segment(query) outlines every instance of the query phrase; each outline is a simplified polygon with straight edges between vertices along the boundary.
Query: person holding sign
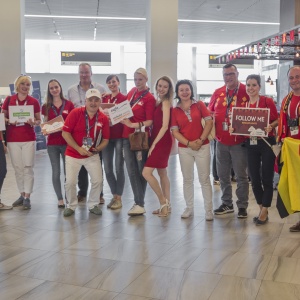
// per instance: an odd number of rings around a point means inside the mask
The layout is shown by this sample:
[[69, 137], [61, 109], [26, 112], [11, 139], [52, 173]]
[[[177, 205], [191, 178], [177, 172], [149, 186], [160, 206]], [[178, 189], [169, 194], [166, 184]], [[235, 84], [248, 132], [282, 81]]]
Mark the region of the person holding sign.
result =
[[134, 79], [135, 87], [130, 90], [127, 96], [127, 99], [130, 103], [132, 109], [133, 115], [131, 118], [120, 121], [124, 124], [123, 135], [123, 139], [124, 157], [128, 174], [133, 192], [134, 196], [134, 204], [128, 212], [129, 216], [141, 215], [145, 213], [144, 205], [144, 201], [147, 183], [145, 179], [142, 175], [142, 171], [148, 155], [148, 150], [140, 151], [133, 151], [130, 149], [129, 134], [133, 133], [135, 130], [140, 128], [140, 126], [149, 133], [150, 131], [150, 127], [153, 122], [154, 112], [156, 101], [153, 95], [149, 92], [149, 88], [147, 86], [148, 77], [147, 72], [144, 68], [138, 68], [134, 74]]
[[68, 206], [64, 211], [64, 216], [67, 217], [73, 215], [78, 204], [78, 199], [76, 193], [76, 188], [78, 173], [83, 165], [90, 176], [91, 188], [89, 196], [89, 212], [100, 216], [102, 212], [98, 204], [99, 195], [102, 188], [102, 171], [99, 152], [103, 150], [108, 143], [109, 137], [109, 122], [107, 117], [99, 109], [101, 101], [101, 97], [100, 92], [96, 89], [89, 89], [86, 93], [86, 103], [84, 107], [79, 107], [72, 110], [66, 119], [63, 129], [62, 135], [68, 145], [65, 153], [66, 157], [66, 182], [65, 187]]
[[[60, 156], [63, 161], [64, 175], [65, 173], [65, 153], [67, 145], [66, 141], [62, 136], [62, 130], [55, 132], [48, 135], [47, 144], [47, 151], [50, 159], [52, 170], [52, 181], [53, 185], [58, 201], [58, 208], [65, 208], [62, 192], [60, 176], [61, 172], [60, 161]], [[51, 79], [48, 84], [46, 99], [46, 103], [42, 107], [42, 113], [45, 121], [49, 121], [54, 119], [60, 116], [65, 120], [68, 115], [74, 108], [74, 104], [70, 101], [64, 98], [62, 88], [60, 83], [56, 79]]]
[[[33, 190], [34, 178], [34, 170], [33, 172], [35, 153], [35, 142], [36, 138], [34, 130], [34, 126], [41, 124], [40, 108], [39, 101], [29, 95], [32, 82], [30, 77], [25, 75], [21, 75], [15, 80], [14, 85], [16, 94], [6, 98], [2, 108], [6, 118], [7, 124], [6, 138], [8, 150], [10, 154], [12, 165], [15, 171], [17, 185], [21, 196], [13, 203], [14, 207], [19, 206], [23, 206], [23, 209], [31, 209], [30, 196]], [[31, 111], [33, 111], [33, 115], [31, 115]]]
[[[253, 221], [258, 225], [265, 225], [268, 221], [268, 209], [271, 205], [273, 194], [273, 186], [274, 170], [275, 156], [270, 146], [260, 137], [253, 136], [247, 139], [246, 143], [247, 151], [248, 170], [251, 180], [253, 192], [257, 203], [259, 207], [259, 212], [258, 216], [253, 218]], [[268, 138], [263, 138], [271, 145], [276, 144], [275, 135], [275, 129], [278, 124], [278, 113], [273, 99], [265, 96], [259, 95], [261, 84], [261, 79], [259, 75], [249, 75], [246, 80], [246, 91], [249, 96], [249, 101], [246, 106], [249, 108], [268, 108], [270, 111], [269, 123], [265, 130], [268, 134]]]
[[215, 90], [211, 98], [208, 108], [214, 114], [215, 122], [217, 143], [216, 148], [217, 172], [219, 177], [222, 194], [221, 198], [222, 202], [219, 208], [215, 209], [214, 214], [219, 215], [226, 214], [234, 212], [232, 197], [231, 168], [233, 168], [236, 178], [237, 183], [236, 196], [237, 196], [238, 218], [246, 218], [247, 214], [249, 187], [247, 171], [247, 165], [246, 148], [242, 147], [245, 140], [244, 136], [232, 136], [229, 131], [232, 109], [234, 107], [245, 107], [249, 97], [246, 93], [246, 89], [244, 84], [240, 83], [238, 79], [239, 73], [235, 65], [231, 64], [226, 64], [223, 68], [223, 77], [225, 85]]
[[[110, 187], [113, 197], [107, 207], [114, 210], [122, 207], [122, 202], [121, 197], [123, 193], [125, 181], [124, 167], [123, 146], [123, 141], [122, 137], [123, 129], [123, 123], [117, 123], [117, 124], [110, 126], [110, 139], [106, 148], [102, 152], [103, 163], [107, 181]], [[121, 103], [126, 100], [126, 96], [120, 93], [120, 83], [119, 79], [117, 75], [109, 75], [106, 80], [106, 84], [111, 92], [111, 94], [107, 94], [102, 98], [102, 103], [115, 104]], [[115, 166], [115, 174], [114, 171], [114, 164]], [[115, 165], [114, 162], [114, 156], [115, 158]]]
[[3, 139], [3, 135], [1, 129], [0, 132], [0, 210], [8, 210], [13, 208], [12, 206], [8, 206], [1, 202], [1, 192], [3, 184], [7, 171], [6, 159], [5, 154], [7, 152], [7, 148], [6, 147], [5, 142]]
[[[160, 204], [160, 208], [154, 211], [153, 214], [157, 214], [162, 217], [168, 216], [170, 209], [170, 183], [167, 172], [167, 167], [172, 145], [172, 138], [170, 130], [170, 125], [172, 106], [174, 91], [172, 80], [168, 76], [163, 76], [157, 80], [155, 88], [158, 98], [154, 114], [153, 126], [150, 144], [151, 145], [148, 153], [148, 157], [142, 174], [158, 197]], [[156, 168], [160, 178], [161, 186], [153, 174], [153, 172]]]
[[[196, 165], [199, 181], [201, 185], [204, 202], [205, 212], [205, 217], [207, 221], [213, 221], [212, 186], [210, 180], [210, 146], [207, 138], [213, 126], [213, 122], [210, 113], [202, 101], [196, 102], [194, 99], [194, 95], [192, 83], [188, 80], [181, 80], [176, 83], [175, 91], [178, 102], [177, 107], [172, 110], [172, 115], [171, 128], [173, 136], [178, 140], [178, 148], [180, 164], [183, 177], [183, 190], [186, 203], [186, 207], [180, 218], [188, 218], [194, 215], [194, 163]], [[201, 121], [202, 117], [205, 121], [205, 126], [202, 126]]]

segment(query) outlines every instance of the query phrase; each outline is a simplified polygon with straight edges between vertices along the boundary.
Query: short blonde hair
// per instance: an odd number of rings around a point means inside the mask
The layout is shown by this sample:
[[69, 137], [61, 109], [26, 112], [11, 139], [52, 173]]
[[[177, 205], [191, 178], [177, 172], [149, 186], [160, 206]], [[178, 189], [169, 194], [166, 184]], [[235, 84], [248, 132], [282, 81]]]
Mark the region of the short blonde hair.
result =
[[26, 83], [24, 82], [30, 83], [31, 86], [32, 84], [31, 77], [21, 74], [23, 75], [21, 75], [15, 80], [14, 85], [15, 92], [18, 93], [19, 91], [19, 87], [21, 83]]

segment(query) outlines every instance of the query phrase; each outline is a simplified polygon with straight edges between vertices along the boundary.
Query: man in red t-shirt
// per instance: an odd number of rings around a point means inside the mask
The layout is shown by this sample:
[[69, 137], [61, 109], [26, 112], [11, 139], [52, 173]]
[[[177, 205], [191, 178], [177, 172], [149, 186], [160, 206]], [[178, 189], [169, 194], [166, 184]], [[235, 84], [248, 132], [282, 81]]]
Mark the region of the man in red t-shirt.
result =
[[215, 122], [217, 143], [216, 148], [217, 172], [220, 180], [220, 184], [222, 192], [222, 203], [220, 207], [213, 212], [217, 215], [225, 214], [234, 212], [232, 197], [231, 168], [233, 168], [236, 178], [237, 183], [236, 196], [237, 196], [238, 218], [247, 218], [247, 213], [249, 186], [247, 172], [246, 148], [244, 146], [245, 137], [230, 134], [229, 130], [231, 119], [232, 107], [245, 107], [248, 100], [245, 85], [238, 81], [239, 74], [235, 65], [229, 63], [223, 67], [223, 76], [225, 85], [215, 91], [211, 98], [208, 108], [214, 114]]
[[89, 89], [86, 93], [86, 99], [85, 106], [73, 109], [68, 116], [64, 125], [62, 134], [68, 145], [65, 153], [66, 159], [66, 182], [65, 186], [67, 198], [69, 202], [68, 206], [63, 213], [65, 217], [71, 216], [75, 212], [78, 202], [76, 194], [76, 187], [78, 174], [82, 166], [84, 166], [91, 178], [91, 190], [89, 196], [89, 211], [97, 215], [101, 215], [102, 211], [98, 205], [98, 201], [99, 195], [102, 189], [102, 171], [99, 153], [108, 144], [109, 138], [109, 123], [108, 119], [99, 109], [101, 101], [101, 97], [100, 92], [96, 89]]

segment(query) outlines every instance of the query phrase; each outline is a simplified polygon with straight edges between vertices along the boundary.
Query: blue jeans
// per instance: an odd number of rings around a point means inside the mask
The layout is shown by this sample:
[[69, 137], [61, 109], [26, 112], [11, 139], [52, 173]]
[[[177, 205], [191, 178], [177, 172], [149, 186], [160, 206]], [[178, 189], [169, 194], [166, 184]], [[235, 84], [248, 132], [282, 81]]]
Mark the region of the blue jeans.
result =
[[2, 141], [0, 141], [0, 193], [1, 195], [1, 191], [5, 176], [6, 176], [7, 171], [6, 156], [5, 158], [4, 147]]
[[65, 173], [65, 157], [66, 145], [48, 145], [47, 150], [50, 160], [52, 168], [52, 181], [55, 192], [58, 200], [62, 200], [63, 198], [60, 178], [61, 172], [60, 158], [61, 156], [63, 161], [64, 175]]
[[219, 177], [222, 193], [221, 200], [222, 198], [222, 203], [228, 206], [232, 206], [232, 195], [231, 172], [231, 166], [233, 169], [236, 177], [237, 185], [236, 193], [237, 199], [236, 205], [240, 208], [247, 208], [248, 206], [249, 185], [248, 181], [247, 168], [247, 158], [246, 147], [242, 147], [241, 144], [229, 146], [221, 143], [217, 142], [216, 152], [217, 166], [217, 172]]
[[[125, 160], [127, 170], [131, 185], [134, 196], [134, 202], [138, 205], [144, 207], [144, 199], [146, 190], [147, 182], [142, 175], [142, 172], [148, 155], [148, 151], [140, 151], [131, 151], [130, 146], [129, 139], [123, 139], [124, 158]], [[141, 157], [138, 155], [141, 154]]]
[[[123, 146], [123, 138], [119, 139], [111, 139], [106, 147], [103, 149], [102, 154], [103, 161], [106, 178], [111, 190], [111, 194], [121, 196], [123, 193], [125, 181], [124, 167]], [[114, 170], [114, 162], [113, 160], [115, 154], [115, 168], [116, 176]]]

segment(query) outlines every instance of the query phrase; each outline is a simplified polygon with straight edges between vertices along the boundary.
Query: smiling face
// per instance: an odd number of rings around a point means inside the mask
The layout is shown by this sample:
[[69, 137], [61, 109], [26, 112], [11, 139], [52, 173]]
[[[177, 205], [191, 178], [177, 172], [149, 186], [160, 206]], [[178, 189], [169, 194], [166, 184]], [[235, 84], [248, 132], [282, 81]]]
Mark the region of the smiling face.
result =
[[107, 80], [107, 85], [110, 91], [113, 93], [119, 92], [119, 86], [120, 84], [116, 77], [112, 77], [108, 82]]
[[48, 86], [49, 92], [52, 96], [52, 97], [56, 97], [60, 96], [61, 92], [61, 88], [58, 82], [56, 81], [51, 81]]
[[139, 91], [145, 90], [146, 88], [147, 78], [142, 75], [143, 74], [138, 73], [134, 73], [134, 81], [135, 85]]
[[158, 81], [156, 88], [157, 93], [161, 100], [163, 98], [168, 94], [169, 90], [170, 87], [168, 82], [164, 80], [162, 80], [162, 79]]
[[236, 67], [232, 66], [231, 67], [223, 69], [223, 77], [226, 87], [231, 90], [236, 88], [238, 85], [238, 77], [239, 73], [238, 72], [235, 68]]
[[186, 101], [191, 100], [192, 94], [192, 92], [190, 86], [187, 84], [180, 84], [178, 87], [178, 93], [177, 91], [178, 97], [179, 97], [181, 101]]
[[95, 96], [93, 96], [91, 97], [86, 99], [86, 109], [89, 115], [93, 115], [96, 114], [99, 109], [101, 103], [101, 99]]
[[91, 69], [89, 65], [80, 65], [79, 68], [80, 83], [84, 85], [90, 84], [91, 83], [91, 79], [92, 73]]
[[295, 95], [299, 96], [300, 94], [300, 67], [294, 67], [289, 71], [288, 76], [289, 84]]
[[255, 98], [259, 96], [260, 87], [256, 79], [248, 79], [246, 83], [246, 91], [250, 98]]
[[16, 93], [19, 93], [24, 95], [28, 95], [30, 91], [31, 85], [31, 80], [29, 76], [25, 75], [20, 75], [16, 80], [14, 86], [15, 84], [15, 89]]

